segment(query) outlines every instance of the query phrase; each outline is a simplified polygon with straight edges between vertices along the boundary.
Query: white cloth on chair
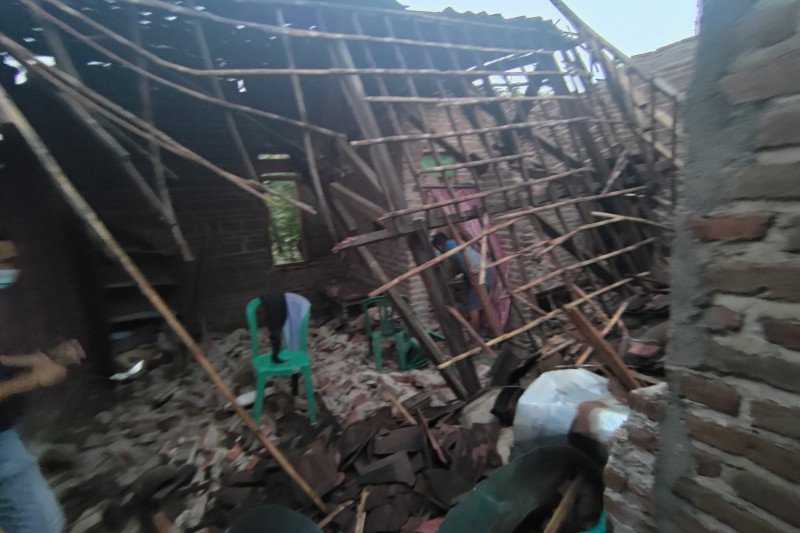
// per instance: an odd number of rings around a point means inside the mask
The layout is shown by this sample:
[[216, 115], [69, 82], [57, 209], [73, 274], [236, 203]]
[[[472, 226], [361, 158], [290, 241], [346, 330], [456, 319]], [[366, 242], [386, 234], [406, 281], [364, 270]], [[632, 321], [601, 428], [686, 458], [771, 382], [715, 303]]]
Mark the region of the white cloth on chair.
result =
[[306, 341], [301, 334], [302, 323], [305, 318], [310, 312], [311, 303], [304, 297], [294, 293], [286, 292], [285, 298], [287, 309], [287, 318], [283, 328], [283, 342], [287, 350], [292, 351], [301, 351], [307, 349]]

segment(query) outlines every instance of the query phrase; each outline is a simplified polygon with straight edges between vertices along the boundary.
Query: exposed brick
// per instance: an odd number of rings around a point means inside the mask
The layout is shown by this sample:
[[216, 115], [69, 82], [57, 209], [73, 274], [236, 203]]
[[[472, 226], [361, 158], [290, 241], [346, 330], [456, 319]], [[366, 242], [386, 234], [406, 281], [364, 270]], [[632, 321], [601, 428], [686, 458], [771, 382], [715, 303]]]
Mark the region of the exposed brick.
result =
[[757, 355], [747, 354], [715, 342], [711, 342], [703, 361], [703, 366], [718, 371], [761, 381], [781, 389], [800, 393], [800, 363], [774, 356], [761, 354]]
[[800, 163], [763, 165], [756, 164], [748, 167], [739, 172], [735, 178], [732, 195], [733, 199], [774, 199], [783, 200], [800, 198]]
[[753, 422], [753, 426], [764, 429], [796, 439], [800, 439], [800, 407], [787, 407], [769, 400], [758, 400], [751, 403], [750, 411]]
[[745, 456], [749, 450], [750, 444], [750, 434], [737, 428], [722, 426], [693, 415], [689, 415], [686, 420], [686, 424], [691, 437], [699, 441], [734, 455]]
[[673, 530], [682, 533], [718, 533], [719, 529], [716, 528], [712, 529], [706, 526], [697, 519], [698, 514], [696, 509], [692, 509], [691, 511], [683, 508], [669, 513], [668, 519], [677, 529]]
[[690, 434], [693, 438], [711, 446], [731, 454], [742, 456], [784, 478], [790, 481], [796, 482], [800, 481], [800, 448], [786, 446], [771, 440], [768, 436], [758, 433], [752, 433], [740, 428], [725, 426], [691, 415], [689, 415], [686, 422]]
[[631, 528], [638, 533], [644, 533], [655, 532], [656, 528], [649, 517], [637, 511], [635, 505], [630, 505], [627, 501], [624, 503], [615, 498], [610, 498], [607, 494], [604, 498], [604, 508], [611, 518]]
[[[728, 262], [710, 267], [706, 273], [706, 281], [710, 289], [734, 294], [757, 295], [770, 299], [784, 300], [794, 302], [800, 302], [800, 283], [796, 280], [800, 279], [800, 262], [766, 263], [736, 262]], [[800, 183], [800, 175], [797, 181]]]
[[777, 105], [773, 107], [762, 115], [759, 126], [758, 145], [759, 148], [772, 148], [797, 144], [800, 140], [800, 131], [796, 128], [796, 124], [800, 121], [800, 102], [793, 102]]
[[798, 2], [791, 0], [771, 0], [770, 2], [762, 3], [738, 24], [735, 30], [735, 35], [740, 49], [760, 48], [773, 45], [791, 37], [795, 32], [797, 26], [798, 8]]
[[769, 228], [773, 215], [766, 213], [749, 213], [751, 214], [721, 215], [705, 217], [694, 216], [689, 221], [689, 226], [696, 238], [705, 241], [746, 241], [759, 240], [765, 236]]
[[628, 426], [628, 437], [630, 442], [640, 448], [654, 453], [658, 451], [659, 447], [659, 436], [657, 432], [645, 426]]
[[661, 384], [635, 390], [631, 392], [628, 399], [630, 408], [636, 411], [642, 413], [652, 420], [658, 422], [663, 420], [666, 412], [668, 388], [666, 383]]
[[738, 416], [741, 399], [739, 394], [734, 387], [717, 379], [710, 379], [701, 375], [685, 372], [676, 372], [680, 387], [680, 393], [685, 397], [691, 400], [705, 405], [717, 411], [734, 416]]
[[770, 47], [756, 51], [738, 61], [735, 70], [721, 80], [721, 86], [729, 101], [735, 104], [758, 101], [778, 96], [793, 94], [800, 92], [800, 36], [795, 36]]
[[765, 317], [761, 319], [764, 330], [765, 336], [769, 342], [780, 345], [788, 349], [795, 350], [800, 350], [800, 322], [791, 320], [783, 320]]
[[739, 496], [778, 517], [786, 522], [795, 526], [800, 526], [800, 492], [783, 487], [763, 476], [750, 471], [742, 471], [733, 478], [731, 485]]
[[722, 471], [722, 464], [719, 459], [711, 454], [701, 450], [696, 449], [693, 451], [693, 455], [695, 462], [695, 470], [697, 475], [705, 477], [715, 478], [720, 476]]
[[779, 533], [783, 530], [778, 529], [768, 522], [742, 508], [740, 504], [728, 500], [718, 493], [703, 486], [692, 479], [684, 477], [678, 480], [673, 487], [673, 492], [696, 507], [735, 529], [738, 533]]
[[719, 333], [727, 331], [739, 331], [743, 324], [743, 315], [724, 306], [713, 306], [706, 311], [704, 325], [713, 332]]
[[606, 488], [616, 492], [624, 492], [627, 488], [627, 478], [624, 473], [621, 472], [615, 468], [607, 465], [604, 471], [604, 483]]

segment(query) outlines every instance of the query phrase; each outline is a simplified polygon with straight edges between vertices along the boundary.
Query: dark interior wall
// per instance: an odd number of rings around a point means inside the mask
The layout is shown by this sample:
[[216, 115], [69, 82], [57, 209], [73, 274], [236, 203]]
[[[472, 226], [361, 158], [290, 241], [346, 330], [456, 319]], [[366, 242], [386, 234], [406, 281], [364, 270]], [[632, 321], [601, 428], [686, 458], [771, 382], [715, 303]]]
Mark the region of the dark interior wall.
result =
[[89, 358], [101, 371], [105, 360], [104, 327], [97, 314], [97, 296], [91, 248], [88, 236], [15, 133], [6, 127], [0, 146], [0, 181], [3, 185], [0, 195], [0, 238], [13, 240], [18, 248], [17, 266], [23, 272], [15, 285], [0, 292], [0, 353], [22, 353], [49, 347], [61, 339], [77, 338], [87, 350]]

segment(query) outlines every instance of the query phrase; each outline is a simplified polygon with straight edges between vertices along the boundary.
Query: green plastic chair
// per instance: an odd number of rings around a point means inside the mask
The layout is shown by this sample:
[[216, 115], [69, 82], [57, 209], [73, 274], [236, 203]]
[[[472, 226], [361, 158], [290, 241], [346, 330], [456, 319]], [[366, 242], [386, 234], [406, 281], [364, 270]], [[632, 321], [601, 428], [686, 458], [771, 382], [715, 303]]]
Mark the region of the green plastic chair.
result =
[[[377, 371], [383, 371], [383, 338], [393, 337], [400, 371], [404, 371], [422, 367], [428, 362], [423, 358], [421, 348], [417, 340], [409, 335], [401, 320], [394, 316], [394, 310], [390, 301], [385, 297], [379, 296], [362, 301], [362, 309], [365, 319], [365, 333], [370, 342], [371, 350], [375, 358]], [[369, 313], [369, 308], [377, 306], [379, 313], [378, 324], [376, 325]]]
[[310, 310], [302, 320], [300, 335], [302, 349], [298, 351], [290, 351], [285, 347], [279, 352], [280, 363], [274, 363], [270, 352], [260, 353], [260, 338], [257, 320], [257, 311], [261, 304], [261, 298], [254, 298], [248, 304], [246, 310], [246, 317], [251, 339], [252, 362], [256, 378], [256, 394], [255, 403], [252, 410], [252, 415], [256, 422], [260, 420], [263, 410], [264, 393], [268, 382], [271, 378], [291, 376], [295, 374], [303, 374], [308, 406], [308, 416], [312, 425], [316, 425], [317, 417], [317, 408], [311, 368], [311, 362], [308, 350], [308, 335]]

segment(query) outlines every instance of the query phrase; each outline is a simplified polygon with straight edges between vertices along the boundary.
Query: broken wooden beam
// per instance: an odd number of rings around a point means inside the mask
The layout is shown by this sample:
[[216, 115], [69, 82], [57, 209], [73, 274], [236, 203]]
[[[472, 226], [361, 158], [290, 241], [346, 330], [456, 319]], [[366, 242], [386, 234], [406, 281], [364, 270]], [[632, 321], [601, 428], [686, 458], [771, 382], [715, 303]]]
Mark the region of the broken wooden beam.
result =
[[544, 533], [558, 533], [562, 528], [566, 520], [574, 507], [578, 492], [582, 484], [582, 478], [578, 476], [570, 482], [559, 503], [544, 530]]
[[[600, 333], [603, 338], [605, 338], [621, 320], [622, 316], [627, 309], [627, 308], [631, 300], [626, 300], [620, 305], [616, 311], [608, 320], [602, 331]], [[590, 346], [585, 349], [576, 359], [575, 364], [578, 365], [582, 365], [586, 363], [594, 351], [594, 348]]]
[[609, 371], [623, 386], [628, 391], [638, 388], [640, 385], [632, 373], [627, 367], [620, 356], [600, 334], [586, 317], [578, 308], [576, 304], [570, 304], [564, 307], [564, 310], [587, 343], [595, 349], [597, 357]]

